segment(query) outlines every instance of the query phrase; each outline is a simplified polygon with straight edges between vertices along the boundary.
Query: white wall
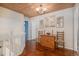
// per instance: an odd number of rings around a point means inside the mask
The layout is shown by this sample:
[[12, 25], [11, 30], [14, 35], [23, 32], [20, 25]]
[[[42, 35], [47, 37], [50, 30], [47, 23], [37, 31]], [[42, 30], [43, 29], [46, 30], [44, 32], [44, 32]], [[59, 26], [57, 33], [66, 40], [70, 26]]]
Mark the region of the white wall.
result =
[[[75, 8], [74, 11], [74, 49], [77, 51], [79, 51], [79, 4], [78, 3], [74, 5], [76, 6], [73, 8]], [[78, 48], [78, 49], [77, 50], [77, 48]]]
[[32, 27], [31, 26], [32, 32], [32, 38], [30, 39], [36, 39], [37, 37], [37, 30], [39, 26], [39, 21], [45, 17], [53, 16], [57, 17], [58, 16], [64, 16], [64, 29], [63, 28], [59, 29], [60, 28], [54, 28], [54, 33], [55, 31], [54, 35], [55, 34], [57, 30], [64, 30], [65, 33], [64, 32], [65, 36], [65, 39], [64, 37], [65, 43], [65, 48], [69, 49], [73, 49], [73, 21], [74, 17], [73, 19], [74, 16], [73, 11], [74, 13], [74, 8], [66, 8], [68, 9], [59, 10], [61, 11], [52, 12], [47, 14], [34, 17], [30, 18], [31, 19], [31, 23]]
[[[25, 34], [24, 31], [25, 31], [24, 27], [24, 23], [25, 19], [24, 21], [24, 15], [10, 10], [2, 7], [0, 7], [0, 41], [4, 41], [3, 45], [4, 44], [3, 50], [4, 50], [3, 54], [4, 52], [4, 55], [12, 55], [10, 54], [16, 55], [20, 54], [22, 52], [25, 45], [25, 36], [24, 38]], [[6, 53], [5, 52], [8, 51], [8, 54]], [[7, 38], [6, 39], [6, 37], [7, 37]], [[9, 54], [9, 52], [10, 52], [10, 53]]]

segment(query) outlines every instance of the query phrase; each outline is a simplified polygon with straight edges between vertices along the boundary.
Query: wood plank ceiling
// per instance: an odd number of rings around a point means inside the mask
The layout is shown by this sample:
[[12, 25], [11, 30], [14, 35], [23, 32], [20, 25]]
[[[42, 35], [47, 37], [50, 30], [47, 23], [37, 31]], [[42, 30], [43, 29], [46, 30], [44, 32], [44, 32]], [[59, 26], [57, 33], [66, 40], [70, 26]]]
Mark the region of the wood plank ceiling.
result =
[[[0, 6], [13, 10], [24, 14], [25, 16], [32, 17], [40, 15], [40, 14], [36, 12], [36, 8], [39, 7], [40, 3], [0, 3]], [[46, 7], [48, 10], [49, 11], [45, 13], [47, 13], [55, 11], [60, 10], [67, 8], [73, 7], [74, 5], [74, 3], [49, 3], [51, 4], [47, 3], [43, 3], [43, 7]]]

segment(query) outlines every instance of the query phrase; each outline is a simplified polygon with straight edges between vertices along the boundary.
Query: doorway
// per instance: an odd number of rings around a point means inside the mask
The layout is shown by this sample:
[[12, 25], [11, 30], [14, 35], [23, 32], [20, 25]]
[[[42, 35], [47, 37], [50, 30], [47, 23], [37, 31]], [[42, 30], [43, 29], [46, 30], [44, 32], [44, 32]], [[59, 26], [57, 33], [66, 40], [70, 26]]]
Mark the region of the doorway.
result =
[[25, 21], [25, 40], [29, 39], [28, 38], [28, 21]]

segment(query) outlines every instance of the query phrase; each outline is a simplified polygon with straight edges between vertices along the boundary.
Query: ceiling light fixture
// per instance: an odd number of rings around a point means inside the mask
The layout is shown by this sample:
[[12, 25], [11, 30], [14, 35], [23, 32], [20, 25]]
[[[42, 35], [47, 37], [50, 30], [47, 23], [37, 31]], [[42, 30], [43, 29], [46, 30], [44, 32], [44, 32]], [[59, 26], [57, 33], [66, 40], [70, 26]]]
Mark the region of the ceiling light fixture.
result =
[[40, 6], [37, 8], [36, 9], [37, 13], [42, 14], [46, 13], [47, 12], [47, 8], [43, 7], [43, 5], [41, 3]]

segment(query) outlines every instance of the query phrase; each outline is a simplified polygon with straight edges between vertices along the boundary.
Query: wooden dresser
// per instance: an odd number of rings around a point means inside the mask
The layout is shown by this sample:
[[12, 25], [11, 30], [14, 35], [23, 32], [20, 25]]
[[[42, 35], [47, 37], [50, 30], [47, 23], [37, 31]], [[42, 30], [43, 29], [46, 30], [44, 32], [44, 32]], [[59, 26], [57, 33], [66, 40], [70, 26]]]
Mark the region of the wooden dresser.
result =
[[55, 49], [55, 36], [44, 35], [40, 35], [40, 39], [38, 40], [40, 44], [41, 45], [45, 47], [49, 48], [53, 50]]

